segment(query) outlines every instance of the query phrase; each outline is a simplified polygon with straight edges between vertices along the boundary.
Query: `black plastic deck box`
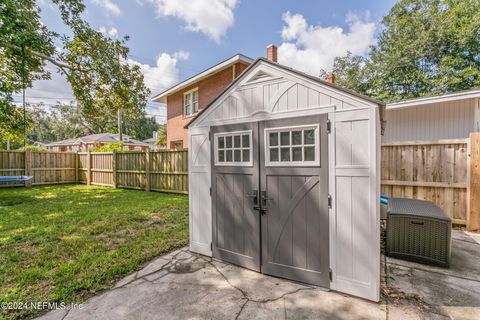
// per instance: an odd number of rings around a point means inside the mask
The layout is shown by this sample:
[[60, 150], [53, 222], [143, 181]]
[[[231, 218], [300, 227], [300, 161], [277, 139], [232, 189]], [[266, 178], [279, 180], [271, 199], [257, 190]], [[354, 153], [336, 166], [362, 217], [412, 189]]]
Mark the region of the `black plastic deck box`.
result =
[[387, 239], [386, 252], [387, 256], [408, 260], [416, 262], [435, 265], [445, 267], [449, 267], [450, 263], [451, 247], [451, 228], [452, 224], [451, 219], [438, 207], [430, 201], [398, 198], [390, 198], [387, 211]]

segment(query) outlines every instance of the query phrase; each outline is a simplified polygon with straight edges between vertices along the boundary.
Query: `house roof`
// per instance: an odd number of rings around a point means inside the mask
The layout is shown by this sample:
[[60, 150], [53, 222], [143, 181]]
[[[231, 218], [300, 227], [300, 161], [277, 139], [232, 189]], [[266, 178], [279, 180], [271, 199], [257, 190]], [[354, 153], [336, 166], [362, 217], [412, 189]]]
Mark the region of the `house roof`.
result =
[[449, 93], [440, 95], [430, 96], [415, 98], [387, 104], [387, 109], [394, 109], [408, 107], [413, 107], [435, 103], [447, 102], [450, 101], [467, 99], [478, 98], [480, 97], [480, 89], [469, 89], [471, 90], [466, 90]]
[[198, 81], [203, 79], [224, 69], [238, 62], [244, 62], [250, 65], [254, 60], [244, 55], [240, 54], [237, 54], [205, 70], [177, 84], [173, 86], [159, 94], [155, 95], [152, 99], [152, 101], [162, 103], [166, 103], [167, 96], [180, 90]]
[[152, 143], [156, 143], [157, 139], [153, 137], [151, 138], [149, 138], [142, 141], [145, 143], [150, 143], [148, 144]]
[[196, 119], [200, 116], [222, 96], [226, 92], [238, 82], [246, 75], [247, 75], [249, 70], [254, 68], [258, 63], [262, 62], [267, 63], [280, 68], [296, 74], [309, 79], [318, 83], [331, 87], [335, 89], [349, 94], [360, 98], [378, 105], [378, 106], [382, 107], [386, 106], [384, 102], [380, 101], [345, 88], [328, 82], [317, 77], [309, 75], [303, 72], [297, 70], [275, 62], [273, 62], [263, 57], [260, 57], [255, 60], [242, 74], [233, 81], [218, 94], [217, 97], [204, 108], [198, 112], [196, 116], [186, 125], [183, 127], [187, 128], [196, 121]]
[[[69, 145], [73, 145], [81, 143], [89, 144], [98, 142], [103, 143], [114, 143], [119, 141], [119, 134], [105, 133], [101, 133], [97, 134], [93, 134], [77, 138], [63, 140], [55, 142], [49, 143], [48, 146]], [[123, 142], [126, 144], [130, 144], [141, 145], [145, 146], [148, 144], [141, 141], [134, 139], [127, 135], [123, 135]]]

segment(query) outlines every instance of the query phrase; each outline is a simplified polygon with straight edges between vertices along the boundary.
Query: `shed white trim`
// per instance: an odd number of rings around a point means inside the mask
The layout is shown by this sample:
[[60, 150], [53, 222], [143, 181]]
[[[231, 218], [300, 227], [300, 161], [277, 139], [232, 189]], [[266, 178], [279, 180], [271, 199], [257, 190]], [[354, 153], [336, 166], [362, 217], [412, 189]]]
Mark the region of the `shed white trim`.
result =
[[424, 105], [429, 104], [445, 102], [457, 100], [469, 99], [476, 98], [480, 98], [480, 89], [472, 90], [463, 91], [447, 94], [436, 96], [425, 97], [405, 100], [398, 102], [386, 104], [387, 109], [393, 109], [409, 107], [415, 107]]

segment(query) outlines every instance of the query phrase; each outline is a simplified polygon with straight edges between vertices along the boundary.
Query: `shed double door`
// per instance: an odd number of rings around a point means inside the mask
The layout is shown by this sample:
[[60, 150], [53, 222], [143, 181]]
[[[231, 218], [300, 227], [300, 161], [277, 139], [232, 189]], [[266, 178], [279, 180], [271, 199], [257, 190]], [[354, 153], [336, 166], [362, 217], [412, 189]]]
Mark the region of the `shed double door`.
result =
[[327, 115], [319, 115], [314, 117], [263, 121], [249, 123], [212, 127], [212, 204], [213, 226], [212, 251], [215, 258], [267, 274], [325, 287], [329, 287], [328, 185], [327, 126]]

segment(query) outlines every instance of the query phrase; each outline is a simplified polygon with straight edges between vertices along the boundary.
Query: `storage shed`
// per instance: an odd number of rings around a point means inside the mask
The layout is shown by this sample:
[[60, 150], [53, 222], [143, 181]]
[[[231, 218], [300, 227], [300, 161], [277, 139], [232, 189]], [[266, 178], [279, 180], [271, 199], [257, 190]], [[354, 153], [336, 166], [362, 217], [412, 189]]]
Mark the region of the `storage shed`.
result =
[[375, 301], [379, 301], [380, 271], [379, 200], [380, 192], [380, 136], [384, 104], [260, 57], [188, 125], [189, 130], [190, 250], [202, 254], [267, 274], [324, 287]]

